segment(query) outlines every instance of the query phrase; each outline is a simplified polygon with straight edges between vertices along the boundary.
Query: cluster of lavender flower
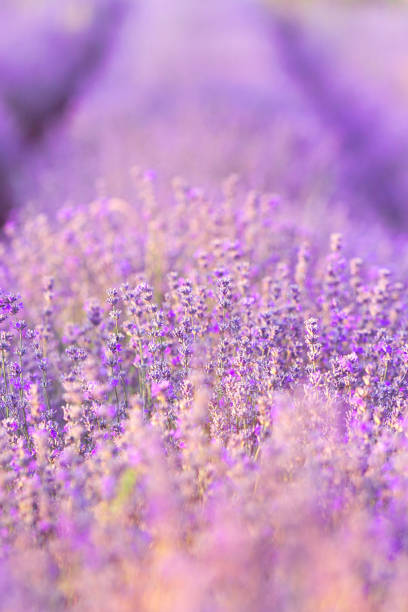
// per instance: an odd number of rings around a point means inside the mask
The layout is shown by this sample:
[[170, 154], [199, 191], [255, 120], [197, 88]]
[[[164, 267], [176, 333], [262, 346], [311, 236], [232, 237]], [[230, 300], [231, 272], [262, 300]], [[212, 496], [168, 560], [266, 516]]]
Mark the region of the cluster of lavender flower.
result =
[[118, 199], [103, 198], [87, 206], [61, 210], [56, 221], [31, 215], [17, 227], [9, 224], [0, 259], [0, 376], [0, 608], [9, 611], [79, 610], [84, 611], [198, 612], [406, 610], [405, 585], [408, 577], [407, 402], [408, 338], [406, 319], [407, 289], [386, 269], [375, 270], [344, 245], [341, 233], [316, 242], [288, 218], [277, 198], [252, 191], [243, 197], [235, 177], [228, 178], [215, 202], [180, 179], [174, 180], [172, 194], [157, 198], [152, 173], [135, 172], [139, 194], [133, 205]]

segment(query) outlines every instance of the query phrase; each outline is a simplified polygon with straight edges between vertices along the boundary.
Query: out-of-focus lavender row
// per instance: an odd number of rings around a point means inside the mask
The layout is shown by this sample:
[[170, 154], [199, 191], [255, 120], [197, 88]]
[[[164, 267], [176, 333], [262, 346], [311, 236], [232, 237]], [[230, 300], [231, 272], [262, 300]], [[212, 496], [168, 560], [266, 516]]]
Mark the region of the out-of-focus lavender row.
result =
[[[44, 157], [27, 166], [26, 192], [43, 203], [70, 198], [75, 201], [93, 196], [102, 178], [108, 190], [132, 198], [129, 168], [133, 164], [154, 168], [164, 179], [181, 173], [194, 183], [209, 187], [234, 170], [250, 184], [272, 189], [318, 212], [337, 203], [365, 218], [377, 215], [395, 225], [403, 223], [405, 215], [406, 175], [403, 161], [408, 140], [404, 106], [405, 94], [396, 69], [393, 82], [384, 62], [375, 82], [371, 71], [365, 69], [364, 55], [382, 33], [381, 49], [388, 47], [389, 66], [401, 65], [404, 52], [402, 41], [393, 48], [394, 39], [406, 18], [406, 9], [365, 8], [363, 14], [354, 9], [325, 8], [283, 14], [250, 2], [178, 2], [175, 7], [161, 0], [131, 7], [108, 70], [75, 111]], [[347, 26], [357, 19], [360, 44], [348, 41]], [[335, 36], [337, 23], [343, 24], [343, 37]]]
[[1, 35], [0, 40], [0, 225], [4, 223], [16, 203], [16, 186], [23, 168], [29, 164], [29, 155], [33, 145], [39, 143], [47, 133], [52, 132], [56, 123], [79, 96], [95, 71], [106, 57], [126, 6], [126, 0], [97, 0], [89, 2], [85, 5], [75, 0], [63, 0], [56, 5], [49, 1], [31, 3], [17, 0], [16, 2], [4, 2], [0, 8]]
[[[408, 173], [406, 165], [408, 150], [408, 117], [405, 109], [398, 112], [398, 102], [388, 89], [381, 91], [381, 85], [375, 90], [364, 72], [364, 65], [353, 60], [351, 53], [345, 60], [342, 53], [343, 47], [353, 46], [346, 43], [346, 31], [341, 44], [333, 47], [329, 35], [336, 26], [336, 17], [344, 17], [344, 13], [339, 8], [331, 15], [326, 8], [326, 28], [318, 28], [319, 21], [301, 14], [297, 15], [275, 12], [274, 33], [278, 38], [282, 58], [289, 72], [303, 91], [322, 124], [334, 137], [338, 146], [335, 161], [340, 169], [338, 192], [350, 206], [361, 208], [363, 212], [371, 207], [394, 227], [407, 222], [406, 202], [408, 197]], [[372, 45], [381, 29], [381, 15], [389, 20], [390, 16], [380, 7], [375, 7], [367, 17], [375, 18], [363, 32], [365, 45], [371, 47], [371, 52], [375, 57], [376, 51]], [[401, 29], [400, 20], [408, 27], [408, 13], [399, 9], [393, 16], [394, 26]], [[388, 44], [393, 44], [393, 32], [389, 31]], [[349, 17], [350, 26], [355, 17], [352, 12]], [[359, 46], [354, 43], [354, 49], [358, 55]], [[393, 63], [393, 56], [389, 53], [388, 61]], [[355, 31], [360, 35], [354, 23]], [[377, 46], [377, 53], [382, 54]]]

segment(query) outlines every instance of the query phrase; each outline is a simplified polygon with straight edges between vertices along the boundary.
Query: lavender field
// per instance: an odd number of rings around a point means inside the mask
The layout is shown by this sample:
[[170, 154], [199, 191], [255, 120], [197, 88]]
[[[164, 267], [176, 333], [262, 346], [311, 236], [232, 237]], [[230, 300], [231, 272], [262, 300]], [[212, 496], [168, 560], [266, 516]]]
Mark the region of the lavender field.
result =
[[3, 0], [0, 10], [0, 612], [406, 612], [408, 608], [408, 258], [408, 39], [408, 9], [404, 3], [293, 3], [290, 11], [279, 1], [233, 0], [122, 0], [60, 0]]

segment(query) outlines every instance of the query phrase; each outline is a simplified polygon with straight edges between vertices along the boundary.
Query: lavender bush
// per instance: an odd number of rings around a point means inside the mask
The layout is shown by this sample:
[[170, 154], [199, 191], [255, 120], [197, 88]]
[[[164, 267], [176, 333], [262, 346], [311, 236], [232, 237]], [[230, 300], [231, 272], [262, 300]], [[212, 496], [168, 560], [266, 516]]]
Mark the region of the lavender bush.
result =
[[164, 201], [157, 201], [152, 175], [134, 170], [139, 197], [134, 207], [122, 200], [103, 198], [85, 207], [62, 209], [54, 224], [44, 216], [30, 216], [18, 226], [8, 225], [8, 244], [2, 246], [1, 292], [1, 601], [4, 610], [346, 610], [404, 610], [407, 565], [406, 420], [408, 341], [406, 330], [407, 288], [387, 269], [374, 269], [346, 246], [347, 234], [316, 240], [287, 219], [287, 211], [270, 196], [251, 192], [244, 197], [234, 175], [224, 182], [222, 195], [214, 201], [178, 178]]

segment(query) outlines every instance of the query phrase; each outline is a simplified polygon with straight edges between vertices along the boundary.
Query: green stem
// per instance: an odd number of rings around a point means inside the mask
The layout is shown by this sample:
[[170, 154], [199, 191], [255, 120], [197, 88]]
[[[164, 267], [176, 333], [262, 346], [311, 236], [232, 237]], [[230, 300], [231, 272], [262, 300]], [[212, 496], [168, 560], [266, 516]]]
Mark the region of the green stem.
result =
[[146, 379], [144, 367], [143, 348], [141, 340], [140, 332], [139, 327], [139, 321], [137, 315], [134, 315], [136, 325], [140, 362], [140, 367], [138, 368], [139, 380], [139, 387], [142, 400], [143, 410], [143, 415], [145, 414], [146, 408], [147, 399], [148, 391], [146, 383]]
[[[115, 398], [116, 402], [117, 414], [117, 419], [118, 425], [120, 422], [119, 414], [120, 412], [120, 405], [119, 398], [116, 385], [114, 387]], [[111, 365], [111, 376], [113, 380], [115, 378], [114, 373], [113, 367]]]
[[23, 369], [22, 358], [22, 333], [20, 329], [19, 334], [19, 354], [20, 376], [20, 386], [19, 393], [21, 405], [23, 413], [24, 427], [25, 435], [28, 445], [30, 445], [28, 430], [26, 410], [24, 401], [23, 380], [23, 372], [22, 367]]
[[[5, 357], [4, 350], [1, 351], [2, 359], [2, 369], [5, 386], [6, 392], [8, 395], [8, 380], [6, 370]], [[6, 404], [6, 418], [10, 417], [9, 416], [9, 410], [7, 402]]]
[[47, 389], [47, 380], [46, 376], [44, 372], [42, 372], [42, 384], [44, 391], [44, 395], [46, 402], [48, 411], [51, 412], [51, 408], [50, 404], [49, 397]]

